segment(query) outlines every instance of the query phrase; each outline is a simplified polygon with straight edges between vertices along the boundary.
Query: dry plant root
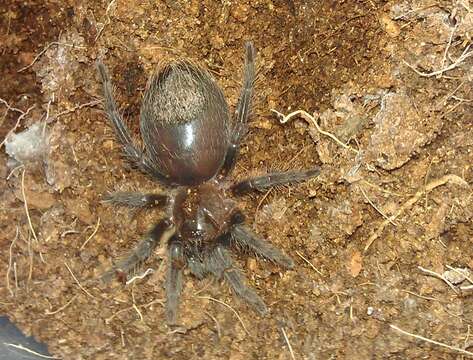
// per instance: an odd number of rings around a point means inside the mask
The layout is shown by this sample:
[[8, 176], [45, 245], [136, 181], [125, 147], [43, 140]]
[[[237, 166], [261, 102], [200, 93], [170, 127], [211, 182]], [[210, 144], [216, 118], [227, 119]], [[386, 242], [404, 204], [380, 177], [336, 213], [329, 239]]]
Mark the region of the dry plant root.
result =
[[437, 341], [412, 333], [406, 331], [390, 323], [390, 327], [395, 330], [401, 333], [401, 334], [409, 336], [419, 340], [423, 341], [454, 351], [464, 355], [471, 356], [473, 356], [473, 353], [464, 349], [454, 346], [453, 346]]
[[306, 121], [314, 126], [318, 132], [330, 138], [340, 146], [357, 154], [360, 152], [355, 149], [344, 143], [331, 133], [321, 129], [317, 121], [315, 116], [311, 115], [303, 110], [298, 110], [291, 113], [287, 115], [285, 115], [273, 109], [270, 110], [277, 115], [281, 124], [285, 123], [296, 117], [300, 117]]
[[430, 182], [402, 205], [397, 212], [397, 213], [385, 220], [380, 224], [375, 232], [371, 235], [366, 244], [364, 251], [366, 253], [375, 240], [381, 235], [387, 225], [393, 221], [401, 215], [407, 210], [411, 208], [424, 194], [429, 192], [438, 187], [450, 182], [456, 184], [467, 187], [470, 185], [467, 182], [458, 176], [453, 174], [449, 174], [437, 179], [433, 180]]

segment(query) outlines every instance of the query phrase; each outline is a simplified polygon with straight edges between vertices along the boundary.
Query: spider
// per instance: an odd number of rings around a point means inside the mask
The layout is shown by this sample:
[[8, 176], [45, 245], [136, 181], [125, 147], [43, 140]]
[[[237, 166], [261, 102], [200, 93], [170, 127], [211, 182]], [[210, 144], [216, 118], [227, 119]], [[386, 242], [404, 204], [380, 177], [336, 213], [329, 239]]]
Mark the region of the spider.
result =
[[169, 189], [161, 193], [119, 192], [108, 195], [106, 201], [114, 205], [135, 208], [165, 207], [165, 217], [158, 221], [128, 254], [103, 275], [103, 279], [110, 280], [115, 275], [120, 275], [126, 279], [149, 258], [160, 242], [166, 244], [167, 254], [165, 317], [168, 324], [175, 324], [183, 280], [183, 269], [188, 268], [190, 273], [200, 279], [210, 275], [220, 279], [225, 279], [237, 295], [248, 303], [261, 315], [267, 314], [267, 307], [256, 291], [246, 285], [245, 277], [232, 260], [231, 251], [249, 252], [290, 269], [294, 266], [293, 260], [271, 244], [259, 237], [245, 225], [245, 218], [230, 195], [238, 195], [253, 191], [262, 191], [273, 186], [298, 182], [317, 176], [319, 172], [318, 168], [301, 171], [275, 172], [233, 183], [225, 180], [234, 167], [239, 151], [240, 143], [247, 131], [247, 126], [250, 115], [256, 73], [255, 66], [255, 49], [250, 41], [245, 46], [244, 79], [236, 109], [231, 116], [224, 94], [210, 74], [198, 65], [183, 59], [170, 62], [149, 78], [140, 113], [140, 130], [143, 141], [143, 149], [135, 143], [119, 112], [113, 95], [111, 80], [106, 66], [100, 62], [96, 65], [103, 85], [105, 109], [116, 136], [126, 157], [132, 165]]

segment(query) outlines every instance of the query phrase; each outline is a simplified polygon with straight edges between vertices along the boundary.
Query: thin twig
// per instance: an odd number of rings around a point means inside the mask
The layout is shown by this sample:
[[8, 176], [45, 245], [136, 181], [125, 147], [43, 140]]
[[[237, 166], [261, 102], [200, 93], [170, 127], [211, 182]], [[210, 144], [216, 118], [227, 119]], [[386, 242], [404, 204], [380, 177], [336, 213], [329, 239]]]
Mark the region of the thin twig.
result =
[[71, 44], [63, 43], [55, 41], [50, 43], [43, 48], [43, 50], [38, 53], [31, 63], [25, 66], [18, 70], [17, 71], [18, 73], [22, 72], [27, 69], [34, 65], [43, 54], [51, 47], [55, 45], [60, 46], [58, 45], [71, 47], [74, 48], [74, 47], [81, 48], [85, 48], [81, 46], [77, 46], [73, 44]]
[[22, 350], [26, 352], [42, 358], [49, 359], [60, 359], [60, 358], [52, 356], [45, 355], [34, 351], [27, 348], [20, 344], [17, 345], [17, 344], [8, 343], [4, 342], [3, 344], [17, 349]]
[[281, 327], [281, 330], [283, 334], [283, 336], [285, 340], [287, 345], [292, 359], [295, 360], [295, 356], [291, 345], [289, 341], [288, 337], [285, 331], [284, 327]]
[[204, 311], [205, 314], [213, 320], [216, 326], [217, 334], [217, 335], [220, 340], [221, 336], [221, 328], [219, 323], [215, 317], [206, 311]]
[[19, 73], [29, 68], [34, 65], [35, 62], [51, 47], [55, 45], [60, 45], [60, 43], [58, 42], [51, 42], [43, 48], [43, 50], [38, 53], [35, 57], [31, 63], [23, 67], [17, 71]]
[[404, 13], [393, 18], [394, 21], [399, 20], [407, 17], [407, 15], [409, 15], [413, 13], [422, 11], [428, 9], [438, 6], [439, 5], [428, 5], [430, 6], [421, 7], [423, 8], [412, 9]]
[[135, 299], [133, 288], [131, 290], [132, 302], [132, 306], [139, 316], [141, 322], [144, 322], [144, 318], [142, 314], [136, 304]]
[[106, 22], [101, 28], [97, 34], [94, 40], [94, 42], [97, 42], [98, 39], [107, 25], [109, 25], [111, 22], [110, 15], [109, 17], [109, 12], [114, 4], [116, 0], [111, 0], [106, 9], [106, 13], [105, 14], [107, 18], [107, 20]]
[[76, 299], [78, 295], [76, 294], [64, 305], [57, 309], [58, 310], [52, 311], [46, 310], [45, 313], [47, 315], [53, 315], [59, 312], [60, 312], [66, 308]]
[[137, 275], [131, 278], [130, 280], [126, 281], [126, 285], [128, 285], [132, 283], [137, 280], [145, 278], [148, 275], [154, 272], [154, 270], [150, 268], [147, 268], [145, 272], [139, 275]]
[[26, 196], [24, 182], [24, 181], [26, 169], [23, 165], [23, 169], [21, 181], [21, 189], [24, 205], [25, 211], [30, 229], [33, 236], [36, 242], [38, 242], [38, 239], [36, 233], [32, 224], [32, 221], [29, 212]]
[[259, 212], [259, 210], [262, 204], [267, 197], [274, 188], [269, 188], [261, 199], [258, 203], [255, 211], [254, 222], [256, 222], [256, 218]]
[[472, 12], [472, 9], [469, 7], [470, 6], [463, 1], [458, 2], [470, 13]]
[[[469, 186], [467, 182], [458, 176], [453, 174], [449, 174], [437, 179], [433, 180], [430, 182], [420, 190], [416, 192], [416, 194], [404, 203], [395, 214], [389, 218], [393, 221], [396, 219], [408, 209], [412, 207], [425, 193], [431, 191], [437, 187], [444, 185], [449, 182], [468, 187]], [[387, 225], [391, 222], [385, 219], [378, 227], [376, 231], [371, 235], [367, 242], [365, 246], [364, 251], [366, 253], [372, 244], [382, 233]]]
[[[430, 173], [431, 168], [432, 166], [433, 160], [432, 158], [427, 169], [424, 179], [424, 187], [426, 187], [428, 182], [428, 180]], [[425, 206], [424, 204], [425, 209], [427, 209], [428, 203], [428, 194], [429, 193], [425, 192]]]
[[20, 114], [24, 114], [25, 112], [20, 109], [16, 108], [13, 107], [9, 105], [9, 103], [5, 100], [1, 98], [0, 99], [0, 103], [2, 103], [6, 106], [8, 111], [12, 111], [20, 113]]
[[[455, 272], [461, 276], [462, 276], [472, 284], [473, 284], [473, 279], [468, 276], [466, 272], [464, 273], [460, 271], [456, 268], [453, 267], [449, 265], [446, 265], [446, 267], [450, 270], [454, 271]], [[463, 269], [466, 270], [468, 269]]]
[[18, 238], [19, 234], [19, 228], [17, 225], [16, 230], [16, 234], [9, 248], [9, 257], [8, 266], [7, 270], [6, 277], [7, 288], [11, 295], [12, 297], [14, 294], [10, 287], [10, 280], [9, 276], [11, 271], [12, 265], [12, 250], [15, 243]]
[[27, 282], [27, 287], [29, 287], [29, 285], [32, 279], [33, 274], [34, 254], [32, 248], [31, 240], [31, 236], [32, 235], [28, 234], [28, 252], [30, 260], [29, 266], [29, 270]]
[[13, 264], [14, 273], [15, 285], [16, 290], [18, 290], [18, 284], [17, 269], [17, 265], [16, 260]]
[[144, 322], [144, 318], [142, 314], [139, 309], [135, 303], [134, 302], [132, 306], [134, 309], [138, 314], [140, 318], [140, 321], [143, 322]]
[[204, 280], [205, 282], [203, 287], [195, 292], [194, 295], [195, 296], [196, 296], [203, 292], [212, 284], [212, 280], [210, 279], [207, 281]]
[[323, 276], [323, 273], [320, 271], [307, 259], [298, 251], [296, 251], [296, 254], [302, 259], [316, 272], [320, 275]]
[[404, 197], [404, 195], [399, 193], [387, 190], [375, 184], [373, 184], [368, 181], [364, 179], [362, 179], [361, 182], [384, 193], [394, 196], [399, 197]]
[[80, 231], [74, 230], [68, 230], [64, 231], [64, 232], [60, 234], [60, 238], [62, 239], [67, 235], [72, 234], [76, 234], [80, 233]]
[[25, 166], [22, 164], [12, 169], [6, 178], [7, 181], [11, 179], [10, 178], [14, 175], [16, 171], [21, 169]]
[[451, 64], [441, 69], [427, 73], [426, 72], [422, 72], [418, 70], [412, 65], [403, 60], [404, 63], [415, 72], [420, 76], [425, 77], [430, 77], [440, 75], [457, 67], [468, 58], [472, 56], [473, 55], [473, 51], [468, 52], [468, 49], [469, 51], [471, 45], [468, 45], [459, 57]]
[[303, 110], [299, 110], [292, 112], [289, 114], [285, 115], [273, 109], [269, 109], [278, 116], [281, 124], [283, 124], [287, 122], [293, 118], [299, 116], [310, 124], [314, 125], [318, 132], [324, 135], [329, 137], [339, 145], [344, 148], [349, 150], [357, 154], [360, 153], [355, 149], [339, 140], [336, 136], [329, 132], [325, 131], [321, 129], [315, 117]]
[[[126, 308], [118, 311], [110, 317], [106, 319], [105, 318], [105, 323], [108, 324], [116, 317], [120, 314], [131, 310], [136, 310], [134, 306], [131, 306]], [[164, 306], [164, 301], [160, 299], [155, 299], [149, 303], [141, 305], [134, 305], [139, 308], [142, 307], [146, 308], [154, 304], [158, 303], [163, 306]]]
[[[18, 117], [17, 121], [13, 128], [9, 131], [3, 140], [0, 144], [0, 148], [4, 145], [7, 140], [11, 135], [11, 134], [15, 132], [19, 125], [22, 119], [28, 115], [28, 113], [37, 105], [33, 105], [30, 107]], [[17, 110], [19, 109], [14, 109]]]
[[[48, 123], [50, 111], [51, 104], [54, 98], [54, 92], [53, 94], [53, 98], [48, 101], [46, 110], [46, 114], [44, 122], [47, 123]], [[43, 132], [45, 129], [46, 128], [43, 128]]]
[[50, 118], [48, 123], [62, 116], [69, 114], [86, 107], [92, 107], [101, 103], [103, 101], [99, 100], [94, 100], [89, 102], [77, 105], [74, 107], [70, 109], [62, 111], [57, 114], [54, 115]]
[[451, 98], [455, 100], [460, 101], [462, 103], [467, 102], [465, 103], [469, 103], [473, 102], [473, 99], [467, 99], [454, 95], [452, 95]]
[[218, 303], [226, 307], [232, 311], [238, 319], [242, 326], [245, 332], [250, 336], [250, 334], [245, 325], [244, 324], [244, 323], [237, 311], [235, 310], [229, 305], [217, 299], [207, 296], [198, 296], [198, 298], [210, 300]]
[[92, 233], [81, 246], [80, 249], [80, 250], [84, 250], [83, 249], [92, 238], [94, 237], [98, 230], [100, 225], [100, 217], [99, 217], [95, 227]]
[[453, 284], [442, 275], [431, 270], [423, 268], [424, 267], [418, 266], [418, 269], [424, 273], [431, 276], [435, 277], [443, 281], [457, 294], [459, 293], [459, 292]]
[[470, 325], [467, 325], [467, 333], [465, 337], [464, 344], [464, 348], [467, 348], [468, 341], [470, 336]]
[[453, 36], [458, 26], [458, 24], [457, 22], [451, 32], [449, 39], [449, 40], [445, 49], [444, 54], [442, 60], [442, 68], [446, 67], [445, 66], [445, 63], [447, 59], [447, 57], [448, 51], [450, 47], [452, 42]]
[[365, 192], [362, 186], [358, 186], [358, 187], [362, 193], [365, 198], [376, 211], [380, 214], [388, 221], [392, 224], [392, 225], [397, 226], [397, 224], [381, 211], [370, 199]]
[[401, 329], [398, 327], [390, 323], [390, 327], [395, 330], [405, 335], [413, 337], [420, 340], [446, 348], [460, 353], [466, 355], [473, 356], [473, 352], [470, 352], [461, 348], [449, 345], [418, 335], [411, 333]]
[[80, 289], [90, 297], [92, 298], [96, 298], [82, 286], [79, 281], [74, 274], [66, 262], [64, 262], [64, 264], [71, 275]]
[[126, 346], [125, 339], [125, 333], [122, 327], [120, 328], [120, 332], [122, 347], [124, 348]]
[[445, 98], [441, 101], [438, 102], [435, 107], [436, 108], [444, 107], [447, 103], [448, 100], [453, 97], [458, 90], [466, 83], [466, 81], [462, 81], [452, 92], [445, 96]]
[[435, 298], [422, 295], [416, 293], [408, 290], [400, 290], [404, 292], [420, 298], [426, 300], [432, 301], [436, 301], [440, 302], [441, 301]]

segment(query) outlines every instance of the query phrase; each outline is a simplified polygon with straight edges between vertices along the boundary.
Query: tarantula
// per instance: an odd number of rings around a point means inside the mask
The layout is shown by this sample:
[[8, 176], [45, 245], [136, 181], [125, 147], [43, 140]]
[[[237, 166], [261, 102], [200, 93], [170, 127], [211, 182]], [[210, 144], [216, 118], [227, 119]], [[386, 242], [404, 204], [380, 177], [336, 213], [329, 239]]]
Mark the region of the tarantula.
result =
[[167, 193], [118, 192], [108, 196], [107, 201], [112, 204], [134, 208], [166, 207], [166, 216], [154, 225], [149, 232], [126, 257], [115, 264], [113, 268], [104, 274], [104, 279], [109, 281], [115, 274], [127, 277], [141, 264], [150, 257], [157, 245], [163, 242], [167, 244], [168, 265], [165, 283], [166, 293], [165, 313], [168, 324], [175, 324], [182, 285], [183, 269], [187, 267], [191, 274], [202, 280], [208, 274], [227, 281], [237, 295], [253, 306], [261, 315], [267, 312], [266, 305], [253, 289], [247, 286], [245, 277], [233, 263], [230, 250], [249, 251], [289, 269], [294, 266], [293, 260], [282, 252], [253, 233], [244, 223], [245, 219], [235, 202], [226, 197], [231, 194], [240, 194], [255, 190], [260, 191], [273, 186], [303, 181], [319, 174], [318, 168], [302, 171], [278, 172], [248, 179], [230, 185], [225, 179], [234, 167], [239, 151], [240, 143], [246, 132], [251, 109], [255, 78], [255, 50], [252, 43], [248, 42], [245, 47], [246, 52], [241, 91], [235, 112], [231, 117], [224, 94], [210, 74], [199, 66], [187, 60], [172, 61], [150, 77], [146, 88], [140, 114], [140, 130], [144, 145], [144, 149], [135, 144], [129, 131], [119, 112], [113, 96], [111, 80], [105, 65], [99, 62], [97, 66], [103, 86], [105, 109], [126, 157], [135, 167], [170, 189]]

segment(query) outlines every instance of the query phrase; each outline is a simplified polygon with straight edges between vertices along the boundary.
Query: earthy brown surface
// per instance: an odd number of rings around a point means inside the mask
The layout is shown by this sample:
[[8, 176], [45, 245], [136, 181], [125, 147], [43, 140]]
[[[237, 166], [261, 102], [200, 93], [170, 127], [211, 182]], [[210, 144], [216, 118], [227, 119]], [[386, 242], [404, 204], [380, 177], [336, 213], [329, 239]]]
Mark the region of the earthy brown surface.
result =
[[[25, 165], [24, 188], [32, 226], [26, 216], [22, 186], [22, 169], [10, 169], [3, 149], [0, 158], [0, 310], [28, 333], [47, 343], [52, 354], [63, 359], [291, 359], [285, 333], [296, 359], [330, 359], [406, 358], [455, 359], [463, 355], [399, 333], [389, 325], [467, 350], [473, 344], [470, 337], [473, 298], [453, 270], [444, 274], [455, 283], [453, 290], [444, 282], [420, 271], [418, 266], [443, 274], [449, 267], [473, 269], [473, 169], [473, 131], [470, 57], [451, 67], [472, 40], [473, 18], [468, 2], [428, 1], [224, 1], [102, 2], [28, 1], [0, 3], [1, 78], [0, 97], [21, 111], [37, 106], [20, 120], [19, 131], [40, 120], [47, 122], [51, 150], [42, 161]], [[221, 85], [231, 105], [235, 104], [240, 82], [244, 40], [254, 40], [260, 70], [254, 115], [234, 177], [239, 178], [277, 168], [305, 168], [318, 164], [323, 169], [319, 178], [300, 185], [242, 198], [240, 203], [255, 230], [294, 258], [298, 266], [290, 272], [264, 261], [240, 258], [239, 263], [272, 311], [263, 319], [231, 294], [227, 286], [208, 279], [202, 282], [188, 276], [182, 296], [181, 327], [169, 329], [163, 320], [162, 255], [157, 255], [147, 264], [155, 273], [130, 285], [99, 286], [94, 281], [120, 254], [129, 249], [159, 215], [157, 211], [132, 217], [126, 209], [113, 209], [101, 203], [101, 195], [116, 188], [154, 189], [159, 186], [138, 172], [128, 170], [97, 101], [102, 96], [94, 64], [99, 57], [109, 66], [117, 89], [117, 99], [137, 137], [140, 102], [147, 77], [161, 59], [185, 55], [208, 66]], [[270, 108], [286, 114], [297, 109], [320, 113], [320, 127], [349, 143], [351, 150], [344, 148], [299, 117], [281, 126]], [[0, 140], [12, 129], [21, 113], [0, 105]], [[452, 67], [436, 76], [419, 75], [405, 63], [424, 73]], [[225, 302], [237, 311], [248, 333], [231, 310], [207, 297]], [[84, 289], [79, 288], [68, 267]]]

